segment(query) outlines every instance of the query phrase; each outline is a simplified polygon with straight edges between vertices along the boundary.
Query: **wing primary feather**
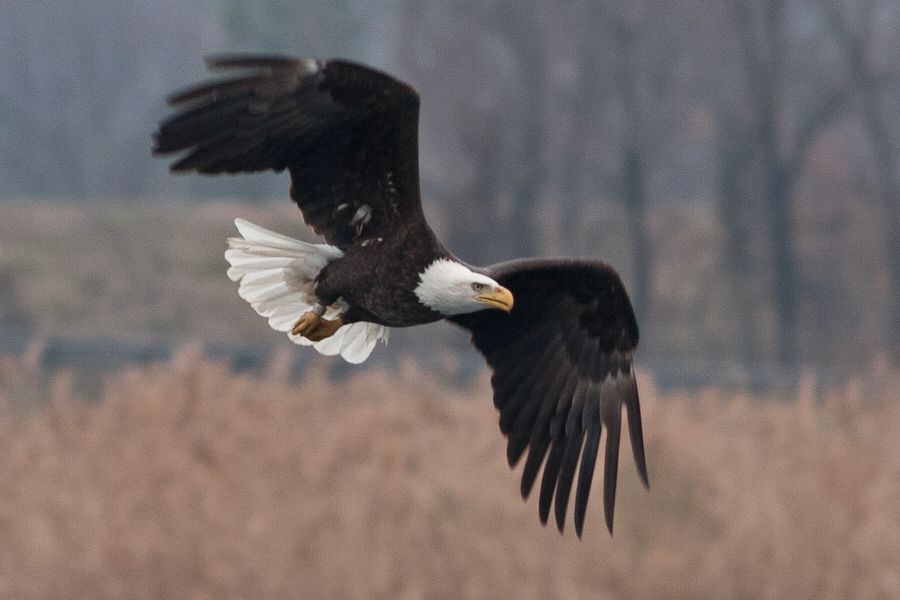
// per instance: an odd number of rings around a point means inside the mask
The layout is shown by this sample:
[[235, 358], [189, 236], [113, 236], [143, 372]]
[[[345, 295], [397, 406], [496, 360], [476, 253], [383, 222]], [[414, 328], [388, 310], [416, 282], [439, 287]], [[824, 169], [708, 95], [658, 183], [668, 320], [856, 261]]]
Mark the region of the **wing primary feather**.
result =
[[550, 442], [549, 435], [545, 435], [536, 440], [530, 441], [529, 451], [523, 471], [520, 489], [523, 499], [527, 499], [530, 494], [538, 472], [545, 456]]
[[553, 439], [549, 454], [545, 464], [541, 484], [539, 503], [539, 516], [542, 523], [546, 525], [549, 515], [550, 508], [557, 481], [557, 477], [560, 467], [563, 455], [564, 445], [565, 439]]
[[503, 393], [503, 397], [497, 399], [501, 401], [502, 405], [497, 404], [501, 411], [501, 429], [504, 434], [518, 429], [523, 410], [527, 411], [529, 402], [538, 392], [542, 383], [552, 378], [547, 374], [553, 372], [552, 362], [557, 354], [558, 344], [557, 339], [551, 339], [542, 350], [536, 354], [532, 354], [529, 360], [520, 360], [519, 364], [514, 366], [516, 371], [527, 370], [526, 375], [513, 378], [505, 377], [499, 381], [495, 389], [495, 394]]
[[626, 393], [625, 407], [630, 441], [637, 469], [644, 486], [649, 489], [649, 481], [646, 463], [642, 429], [642, 425], [637, 384], [633, 374], [633, 367], [629, 376], [630, 382], [629, 388]]
[[557, 394], [547, 396], [543, 402], [532, 430], [530, 442], [531, 448], [523, 471], [521, 489], [523, 497], [527, 497], [531, 491], [543, 458], [551, 441], [550, 423], [553, 418], [556, 407], [561, 403], [563, 398], [569, 398], [577, 385], [577, 376], [572, 370], [566, 370], [564, 374], [565, 378]]
[[298, 59], [290, 56], [273, 54], [269, 55], [217, 54], [205, 57], [205, 63], [208, 69], [239, 68], [282, 68], [302, 66], [314, 67], [317, 62], [313, 59]]
[[583, 428], [583, 414], [586, 410], [586, 406], [591, 400], [591, 391], [590, 366], [595, 356], [600, 353], [597, 344], [586, 343], [583, 349], [579, 361], [579, 371], [586, 372], [579, 379], [577, 388], [571, 399], [571, 405], [568, 410], [566, 422], [566, 437], [572, 437], [575, 433]]
[[[529, 400], [535, 396], [535, 391], [545, 379], [535, 373], [530, 375], [527, 383], [517, 388], [515, 395], [508, 398], [504, 407], [510, 404], [514, 405], [505, 414], [501, 413], [500, 427], [502, 432], [508, 435], [507, 452], [507, 459], [510, 467], [514, 467], [518, 462], [528, 443], [530, 432], [526, 425], [520, 423], [521, 416], [530, 409]], [[533, 369], [536, 373], [539, 369]]]
[[[612, 535], [616, 491], [621, 417], [621, 406], [618, 398], [606, 396], [603, 400], [603, 419], [607, 433], [604, 463], [604, 514], [608, 530]], [[617, 394], [618, 390], [614, 390], [612, 395]]]
[[220, 135], [223, 131], [234, 132], [235, 124], [228, 119], [237, 115], [245, 108], [245, 102], [237, 99], [215, 104], [201, 106], [178, 115], [161, 124], [156, 135], [156, 145], [153, 151], [156, 155], [179, 151], [198, 143], [202, 142], [210, 136], [210, 131], [214, 131]]
[[574, 401], [566, 421], [566, 445], [558, 478], [556, 491], [555, 512], [557, 527], [561, 533], [564, 527], [564, 522], [575, 473], [584, 438], [581, 420], [581, 411], [580, 406], [584, 401], [586, 382], [580, 381], [573, 399]]
[[568, 438], [559, 473], [556, 490], [555, 509], [556, 524], [560, 533], [564, 532], [565, 517], [567, 510], [575, 473], [584, 439], [584, 434], [580, 432], [572, 438]]
[[501, 433], [508, 434], [519, 407], [512, 402], [517, 400], [517, 392], [532, 385], [537, 376], [535, 366], [528, 361], [522, 361], [505, 372], [506, 376], [496, 382], [494, 388], [494, 404], [500, 411], [499, 418]]
[[[190, 151], [186, 156], [172, 164], [170, 168], [171, 172], [178, 172], [196, 169], [201, 172], [205, 172], [223, 158], [224, 154], [221, 145], [217, 145], [203, 144]], [[233, 138], [226, 134], [220, 140], [218, 136], [212, 141], [217, 144], [220, 141], [226, 144], [233, 143]]]
[[[596, 393], [590, 378], [592, 366], [599, 354], [599, 346], [589, 338], [578, 334], [581, 332], [572, 332], [572, 350], [576, 352], [576, 369], [584, 375], [579, 379], [568, 408], [565, 425], [565, 436], [568, 441], [561, 468], [557, 485], [555, 508], [558, 528], [562, 533], [568, 502], [570, 497], [576, 469], [584, 438], [585, 424], [583, 417], [588, 405], [600, 399], [591, 396]], [[580, 342], [582, 348], [576, 348]]]
[[599, 383], [608, 377], [611, 369], [610, 362], [610, 357], [609, 353], [603, 351], [596, 345], [597, 350], [589, 366], [589, 377], [595, 382]]
[[576, 535], [580, 538], [582, 534], [594, 471], [598, 454], [601, 429], [599, 416], [594, 414], [596, 421], [587, 426], [586, 437], [579, 474], [579, 478], [576, 491], [575, 506], [575, 521]]
[[491, 353], [489, 362], [495, 373], [497, 385], [514, 385], [522, 379], [519, 374], [520, 368], [533, 368], [531, 361], [523, 360], [523, 356], [527, 356], [533, 352], [533, 348], [545, 333], [552, 328], [552, 324], [544, 324], [536, 329], [525, 331], [519, 331], [515, 335], [501, 334], [488, 330], [481, 333], [479, 342], [502, 341], [502, 349]]
[[[603, 377], [608, 371], [608, 357], [597, 343], [591, 343], [581, 362], [582, 368], [588, 375], [584, 382], [585, 388], [581, 410], [581, 426], [586, 436], [586, 442], [583, 450], [575, 501], [575, 521], [576, 533], [580, 539], [586, 512], [590, 490], [598, 454], [601, 429], [600, 408], [603, 391]], [[573, 404], [572, 411], [578, 410], [578, 404]]]
[[541, 360], [521, 360], [518, 364], [511, 367], [506, 372], [507, 376], [499, 379], [495, 387], [495, 404], [500, 411], [500, 418], [501, 430], [504, 434], [508, 433], [518, 413], [522, 403], [527, 396], [529, 391], [541, 375], [539, 365]]
[[170, 106], [174, 106], [187, 103], [227, 99], [252, 92], [255, 85], [263, 83], [268, 76], [263, 74], [256, 76], [245, 76], [229, 79], [223, 79], [190, 87], [179, 91], [167, 97], [167, 102]]
[[511, 466], [517, 464], [528, 445], [540, 410], [549, 391], [557, 389], [561, 379], [565, 376], [565, 370], [560, 352], [558, 352], [558, 340], [553, 340], [544, 355], [550, 355], [538, 363], [544, 366], [534, 370], [542, 373], [534, 385], [520, 392], [523, 397], [519, 403], [521, 407], [510, 427], [509, 439], [507, 449], [507, 456]]

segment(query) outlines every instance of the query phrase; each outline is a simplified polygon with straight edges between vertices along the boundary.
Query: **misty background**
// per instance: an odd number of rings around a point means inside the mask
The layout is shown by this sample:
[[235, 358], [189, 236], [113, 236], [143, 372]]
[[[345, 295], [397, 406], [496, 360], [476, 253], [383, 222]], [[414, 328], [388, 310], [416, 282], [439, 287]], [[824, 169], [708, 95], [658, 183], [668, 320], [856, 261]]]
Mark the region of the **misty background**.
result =
[[[424, 211], [448, 247], [475, 264], [539, 254], [600, 256], [621, 272], [633, 299], [642, 329], [639, 364], [687, 371], [701, 364], [710, 376], [727, 368], [792, 375], [805, 369], [840, 379], [875, 364], [900, 362], [900, 122], [900, 6], [894, 0], [727, 0], [542, 3], [507, 0], [451, 3], [428, 0], [339, 1], [327, 2], [208, 0], [83, 0], [68, 2], [10, 0], [0, 4], [0, 209], [9, 208], [0, 224], [0, 329], [42, 335], [65, 331], [74, 347], [82, 337], [114, 340], [126, 335], [194, 335], [210, 342], [285, 344], [228, 287], [220, 252], [232, 218], [259, 209], [279, 218], [265, 224], [292, 236], [305, 229], [288, 199], [286, 174], [227, 177], [171, 176], [164, 161], [150, 156], [151, 134], [166, 113], [165, 96], [206, 76], [201, 57], [230, 50], [353, 58], [411, 81], [422, 97], [420, 143]], [[202, 277], [226, 281], [209, 296], [186, 299], [177, 319], [167, 313], [115, 327], [110, 313], [139, 310], [119, 298], [106, 273], [119, 269], [136, 294], [173, 296], [197, 286], [160, 286], [144, 266], [156, 245], [165, 246], [170, 226], [186, 239], [216, 229]], [[65, 237], [91, 239], [91, 253], [109, 242], [91, 226], [114, 221], [121, 240], [107, 270], [87, 274], [70, 288], [59, 287], [94, 256], [61, 241]], [[423, 335], [392, 337], [389, 353], [419, 353]], [[228, 335], [196, 320], [232, 321], [232, 313], [249, 325]], [[439, 329], [433, 338], [450, 349], [467, 346], [461, 335]], [[42, 272], [39, 252], [55, 255], [57, 270]], [[222, 198], [230, 201], [228, 212], [208, 208]]]

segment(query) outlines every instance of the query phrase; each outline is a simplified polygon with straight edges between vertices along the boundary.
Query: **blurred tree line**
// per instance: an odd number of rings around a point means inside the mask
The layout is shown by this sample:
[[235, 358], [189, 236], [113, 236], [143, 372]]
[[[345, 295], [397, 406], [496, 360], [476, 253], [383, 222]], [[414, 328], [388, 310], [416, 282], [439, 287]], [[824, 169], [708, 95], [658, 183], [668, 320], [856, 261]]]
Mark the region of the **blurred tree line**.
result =
[[721, 310], [708, 341], [707, 356], [791, 364], [820, 363], [853, 370], [886, 350], [900, 362], [900, 180], [898, 176], [900, 85], [900, 5], [894, 0], [571, 1], [564, 5], [506, 0], [449, 3], [437, 0], [402, 0], [325, 2], [212, 0], [81, 0], [63, 3], [14, 1], [0, 5], [0, 198], [132, 199], [189, 196], [269, 197], [286, 195], [285, 179], [263, 176], [232, 179], [172, 178], [149, 154], [149, 134], [164, 111], [162, 95], [203, 75], [200, 55], [225, 50], [277, 51], [313, 55], [340, 55], [372, 63], [414, 82], [422, 95], [422, 174], [427, 207], [451, 247], [475, 263], [533, 254], [601, 254], [623, 271], [652, 347], [685, 312], [661, 301], [663, 287], [678, 284], [659, 270], [662, 235], [676, 235], [681, 222], [664, 216], [702, 204], [710, 228], [720, 232], [716, 276], [693, 294], [707, 302], [685, 301], [700, 311]]

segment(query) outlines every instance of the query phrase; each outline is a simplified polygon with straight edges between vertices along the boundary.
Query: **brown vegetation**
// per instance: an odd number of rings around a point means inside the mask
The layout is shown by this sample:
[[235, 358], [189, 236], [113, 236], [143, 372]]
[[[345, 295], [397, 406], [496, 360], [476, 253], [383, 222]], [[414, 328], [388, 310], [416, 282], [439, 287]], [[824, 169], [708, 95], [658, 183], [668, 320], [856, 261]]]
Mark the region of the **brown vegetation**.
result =
[[[186, 351], [170, 364], [127, 370], [108, 379], [98, 399], [84, 400], [71, 374], [46, 374], [30, 367], [26, 358], [0, 360], [0, 597], [7, 598], [685, 598], [897, 598], [900, 591], [900, 406], [892, 398], [900, 384], [895, 374], [874, 375], [836, 394], [817, 399], [809, 381], [791, 398], [755, 398], [712, 391], [691, 395], [659, 393], [648, 379], [641, 380], [652, 488], [645, 493], [624, 458], [615, 536], [605, 532], [596, 493], [583, 540], [539, 526], [534, 498], [525, 504], [518, 496], [518, 474], [508, 470], [485, 380], [468, 389], [452, 389], [410, 367], [395, 373], [364, 371], [343, 381], [328, 381], [323, 367], [293, 381], [276, 366], [265, 376], [239, 375]], [[45, 405], [25, 410], [23, 403]]]

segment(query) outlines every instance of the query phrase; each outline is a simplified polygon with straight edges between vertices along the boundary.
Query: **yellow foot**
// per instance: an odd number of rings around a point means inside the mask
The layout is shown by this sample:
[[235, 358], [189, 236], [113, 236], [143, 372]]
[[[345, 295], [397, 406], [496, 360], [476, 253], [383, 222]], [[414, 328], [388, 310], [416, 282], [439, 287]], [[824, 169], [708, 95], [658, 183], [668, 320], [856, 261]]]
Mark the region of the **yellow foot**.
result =
[[326, 320], [314, 312], [310, 311], [299, 318], [294, 325], [292, 329], [292, 335], [300, 335], [314, 342], [320, 341], [329, 337], [335, 333], [343, 324], [343, 320], [339, 317], [333, 320]]

